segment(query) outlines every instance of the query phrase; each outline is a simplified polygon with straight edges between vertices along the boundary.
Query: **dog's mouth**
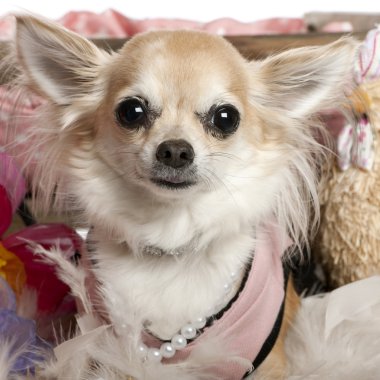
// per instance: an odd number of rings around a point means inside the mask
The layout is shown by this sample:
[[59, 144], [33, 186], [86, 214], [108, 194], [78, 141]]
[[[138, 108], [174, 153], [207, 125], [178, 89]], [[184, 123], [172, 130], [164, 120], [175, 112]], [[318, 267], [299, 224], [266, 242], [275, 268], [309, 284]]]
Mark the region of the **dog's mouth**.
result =
[[160, 187], [163, 188], [174, 190], [178, 190], [187, 189], [195, 185], [196, 183], [195, 181], [187, 180], [183, 180], [179, 178], [172, 178], [168, 179], [156, 178], [150, 178], [151, 182]]
[[192, 166], [182, 169], [169, 168], [165, 166], [160, 164], [155, 164], [150, 173], [149, 180], [157, 187], [161, 189], [168, 190], [185, 190], [190, 188], [196, 185], [198, 178], [196, 166]]
[[196, 170], [194, 167], [186, 168], [185, 170], [171, 169], [167, 168], [160, 165], [156, 165], [152, 171], [150, 181], [157, 186], [161, 188], [172, 190], [182, 190], [190, 188], [196, 184]]

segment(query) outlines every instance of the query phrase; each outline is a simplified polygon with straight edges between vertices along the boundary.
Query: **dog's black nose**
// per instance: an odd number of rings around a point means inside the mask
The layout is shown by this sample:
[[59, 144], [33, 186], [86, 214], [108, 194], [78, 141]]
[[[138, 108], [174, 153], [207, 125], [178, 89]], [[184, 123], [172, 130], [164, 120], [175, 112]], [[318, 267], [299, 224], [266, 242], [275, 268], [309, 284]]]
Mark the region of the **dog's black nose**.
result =
[[157, 147], [156, 156], [157, 160], [167, 166], [174, 168], [182, 168], [191, 164], [194, 160], [194, 151], [191, 145], [187, 141], [180, 139], [182, 140], [168, 140], [163, 142]]

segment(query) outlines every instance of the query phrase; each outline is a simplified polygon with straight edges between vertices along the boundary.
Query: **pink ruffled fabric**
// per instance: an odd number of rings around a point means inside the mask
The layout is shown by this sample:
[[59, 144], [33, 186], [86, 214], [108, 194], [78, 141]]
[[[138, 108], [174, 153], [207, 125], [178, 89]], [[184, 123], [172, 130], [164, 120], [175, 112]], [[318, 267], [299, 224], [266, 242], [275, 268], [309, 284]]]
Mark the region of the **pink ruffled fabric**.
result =
[[[203, 23], [195, 21], [178, 19], [151, 19], [137, 20], [129, 18], [111, 9], [99, 14], [91, 12], [70, 12], [57, 21], [69, 29], [87, 37], [96, 38], [125, 38], [143, 32], [150, 30], [163, 29], [190, 29], [199, 30], [226, 35], [242, 35], [275, 34], [302, 33], [306, 31], [304, 20], [299, 18], [276, 18], [245, 23], [229, 18], [218, 19], [207, 23]], [[13, 22], [11, 17], [5, 17], [0, 22], [0, 39], [8, 39], [12, 36], [13, 30]]]

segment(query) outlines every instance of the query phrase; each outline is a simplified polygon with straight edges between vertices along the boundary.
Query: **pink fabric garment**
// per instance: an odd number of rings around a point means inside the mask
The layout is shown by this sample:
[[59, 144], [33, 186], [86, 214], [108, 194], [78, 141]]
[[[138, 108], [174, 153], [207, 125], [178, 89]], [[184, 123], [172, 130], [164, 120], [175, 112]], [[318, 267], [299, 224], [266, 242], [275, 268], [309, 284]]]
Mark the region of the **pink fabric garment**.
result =
[[[290, 241], [279, 229], [276, 225], [271, 224], [257, 234], [258, 240], [250, 273], [245, 286], [238, 298], [219, 320], [215, 321], [213, 325], [205, 329], [203, 333], [182, 350], [176, 352], [174, 358], [162, 360], [167, 363], [175, 363], [185, 360], [191, 355], [193, 349], [202, 342], [213, 337], [217, 337], [217, 343], [222, 342], [230, 356], [237, 356], [248, 359], [252, 363], [260, 351], [264, 342], [270, 334], [273, 328], [285, 296], [284, 283], [284, 276], [282, 262], [282, 256], [286, 248], [290, 246]], [[232, 360], [225, 360], [209, 370], [221, 380], [241, 380], [249, 369]], [[150, 336], [146, 336], [145, 342], [148, 346], [159, 348], [162, 342]]]

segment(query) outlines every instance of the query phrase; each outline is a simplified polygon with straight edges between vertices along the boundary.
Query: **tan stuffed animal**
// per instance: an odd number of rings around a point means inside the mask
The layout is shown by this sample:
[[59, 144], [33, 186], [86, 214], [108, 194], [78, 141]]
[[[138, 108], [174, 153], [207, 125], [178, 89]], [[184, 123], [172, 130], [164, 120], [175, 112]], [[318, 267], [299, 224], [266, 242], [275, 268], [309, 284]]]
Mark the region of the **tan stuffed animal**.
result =
[[357, 117], [356, 125], [345, 125], [340, 134], [337, 142], [338, 164], [331, 167], [321, 189], [321, 224], [319, 234], [316, 240], [316, 252], [325, 270], [329, 287], [335, 287], [376, 274], [380, 274], [380, 148], [378, 142], [380, 131], [380, 27], [369, 32], [359, 51], [357, 62], [354, 68], [355, 79], [358, 86], [351, 97], [353, 110]]

